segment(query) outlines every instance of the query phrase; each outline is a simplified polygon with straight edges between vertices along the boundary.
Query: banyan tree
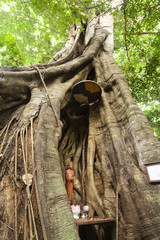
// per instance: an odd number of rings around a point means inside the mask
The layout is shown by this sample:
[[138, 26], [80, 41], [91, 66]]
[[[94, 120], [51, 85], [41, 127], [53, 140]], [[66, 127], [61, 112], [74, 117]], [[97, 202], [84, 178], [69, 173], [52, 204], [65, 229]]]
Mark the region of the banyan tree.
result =
[[[160, 162], [160, 144], [156, 139], [146, 118], [131, 96], [126, 79], [116, 64], [113, 55], [113, 20], [110, 14], [102, 17], [98, 16], [87, 24], [83, 32], [75, 25], [71, 27], [69, 37], [63, 49], [54, 56], [48, 64], [16, 67], [0, 67], [0, 74], [0, 200], [0, 231], [1, 239], [7, 240], [12, 239], [38, 239], [53, 240], [63, 239], [67, 240], [80, 239], [72, 214], [65, 187], [65, 170], [69, 162], [73, 162], [75, 176], [73, 198], [80, 204], [87, 204], [90, 208], [90, 217], [116, 218], [116, 230], [110, 231], [108, 227], [95, 228], [95, 239], [146, 240], [160, 239], [160, 185], [149, 183], [145, 164]], [[97, 83], [102, 90], [100, 100], [93, 104], [89, 105], [77, 103], [73, 96], [73, 85], [85, 80], [89, 80]]]

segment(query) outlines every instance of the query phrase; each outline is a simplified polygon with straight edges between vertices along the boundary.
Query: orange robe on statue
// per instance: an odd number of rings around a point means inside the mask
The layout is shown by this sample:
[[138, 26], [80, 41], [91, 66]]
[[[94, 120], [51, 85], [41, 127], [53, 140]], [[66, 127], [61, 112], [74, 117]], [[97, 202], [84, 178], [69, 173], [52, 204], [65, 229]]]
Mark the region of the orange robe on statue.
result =
[[70, 204], [72, 200], [73, 189], [74, 175], [74, 171], [72, 170], [73, 166], [73, 164], [71, 161], [68, 166], [68, 168], [65, 173], [66, 183], [66, 189], [68, 196]]

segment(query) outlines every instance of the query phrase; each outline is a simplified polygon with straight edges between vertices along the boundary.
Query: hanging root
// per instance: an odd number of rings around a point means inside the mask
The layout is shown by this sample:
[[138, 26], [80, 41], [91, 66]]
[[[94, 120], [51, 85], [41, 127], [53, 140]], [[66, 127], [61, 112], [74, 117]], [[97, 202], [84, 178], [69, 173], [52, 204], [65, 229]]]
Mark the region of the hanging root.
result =
[[24, 240], [27, 240], [27, 197], [25, 194], [25, 211], [24, 224]]
[[59, 128], [59, 123], [57, 114], [53, 105], [52, 104], [48, 91], [45, 83], [44, 78], [41, 73], [39, 68], [37, 66], [33, 66], [33, 68], [35, 68], [39, 74], [40, 78], [46, 92], [46, 96], [48, 103], [52, 110], [56, 120], [57, 125]]
[[[94, 106], [92, 107], [90, 107], [89, 122], [89, 130], [88, 139], [87, 144], [88, 142], [87, 149], [87, 157], [86, 172], [86, 176], [85, 180], [86, 182], [85, 186], [86, 198], [86, 202], [92, 207], [92, 213], [94, 209], [95, 213], [95, 214], [101, 217], [105, 217], [102, 200], [97, 191], [94, 175], [96, 154], [96, 150], [95, 131], [97, 118], [96, 118]], [[94, 217], [94, 212], [93, 215]]]
[[[7, 126], [2, 129], [1, 135], [1, 137], [4, 132], [5, 132], [2, 143], [1, 142], [0, 150], [0, 154], [2, 154], [0, 160], [1, 162], [9, 145], [14, 136], [15, 132], [14, 133], [10, 139], [11, 140], [7, 141], [7, 147], [6, 145], [4, 152], [3, 149], [3, 148], [6, 142], [7, 137], [9, 130], [10, 127], [12, 123], [15, 118], [16, 117], [12, 117], [12, 118], [9, 122]], [[6, 133], [5, 131], [6, 129]], [[3, 153], [1, 152], [3, 151]]]
[[119, 200], [118, 202], [119, 194], [119, 187], [117, 184], [116, 195], [116, 240], [118, 240], [119, 230]]
[[85, 153], [85, 146], [86, 142], [87, 134], [86, 134], [83, 140], [82, 149], [82, 172], [81, 177], [82, 175], [81, 179], [82, 177], [81, 183], [82, 181], [82, 201], [84, 205], [85, 203], [85, 198], [86, 200], [85, 191], [85, 179], [86, 171], [85, 156], [86, 156]]
[[[85, 187], [86, 189], [86, 200], [89, 205], [96, 211], [97, 215], [103, 217], [105, 216], [102, 209], [103, 209], [102, 201], [99, 196], [95, 185], [94, 178], [94, 174], [93, 170], [94, 168], [95, 150], [96, 146], [95, 145], [95, 141], [94, 136], [90, 136], [89, 134], [88, 141], [87, 158], [87, 169], [86, 173], [87, 183]], [[92, 133], [93, 135], [93, 132]]]
[[78, 166], [81, 155], [83, 143], [83, 137], [81, 133], [80, 138], [80, 139], [75, 153], [73, 161], [74, 163], [74, 169], [75, 177], [78, 178], [79, 178], [78, 173]]
[[7, 125], [5, 125], [5, 126], [0, 132], [0, 138], [2, 136], [5, 131], [7, 127]]
[[[21, 130], [20, 133], [21, 143], [23, 156], [23, 160], [25, 173], [27, 186], [26, 187], [26, 191], [28, 202], [28, 210], [29, 212], [27, 213], [31, 214], [31, 217], [29, 218], [30, 232], [30, 238], [32, 235], [32, 223], [33, 223], [34, 232], [36, 239], [37, 240], [38, 240], [38, 236], [35, 220], [34, 214], [33, 207], [31, 199], [31, 197], [29, 185], [28, 173], [27, 166], [27, 162], [25, 150], [25, 143], [24, 134], [24, 130]], [[31, 220], [32, 218], [32, 221]]]
[[[33, 123], [33, 119], [30, 120], [31, 130], [29, 133], [28, 127], [22, 130], [19, 130], [18, 126], [12, 126], [13, 121], [15, 118], [13, 117], [9, 122], [2, 130], [0, 133], [1, 140], [0, 151], [1, 154], [3, 150], [3, 153], [0, 159], [1, 162], [5, 156], [8, 156], [9, 150], [13, 151], [11, 147], [14, 139], [14, 156], [10, 161], [6, 161], [9, 171], [12, 187], [14, 187], [13, 204], [14, 206], [13, 217], [9, 214], [8, 220], [13, 222], [14, 228], [13, 226], [14, 238], [16, 240], [18, 240], [22, 233], [21, 231], [23, 227], [23, 239], [25, 240], [30, 239], [34, 239], [39, 240], [38, 234], [35, 217], [35, 214], [31, 197], [31, 189], [32, 189], [34, 193], [33, 184], [31, 188], [29, 184], [28, 171], [31, 166], [29, 160], [33, 161], [32, 162], [32, 166], [34, 179], [34, 185], [36, 193], [38, 192], [37, 187], [35, 168], [34, 151], [34, 146]], [[26, 183], [22, 176], [22, 179], [26, 185], [26, 189], [24, 202], [25, 206], [24, 211], [24, 215], [22, 209], [17, 206], [23, 205], [23, 198], [22, 200], [23, 192], [23, 184], [21, 184], [21, 178], [19, 178], [19, 174], [23, 176], [22, 172], [21, 158], [23, 162], [24, 175], [26, 178]], [[39, 200], [38, 196], [36, 200], [37, 201], [38, 209], [40, 215], [41, 225], [44, 231], [44, 224], [43, 222]], [[47, 240], [46, 236], [43, 230], [43, 239]], [[24, 216], [24, 223], [20, 220], [23, 214]], [[22, 196], [18, 196], [20, 191], [22, 191]], [[12, 170], [11, 166], [12, 162], [14, 165]], [[29, 140], [29, 135], [31, 135], [31, 140]], [[29, 149], [31, 149], [31, 153], [30, 155]], [[7, 240], [7, 234], [6, 237]]]
[[18, 206], [17, 197], [17, 148], [18, 136], [19, 132], [17, 131], [15, 138], [15, 172], [14, 170], [15, 178], [16, 185], [15, 188], [15, 240], [18, 240], [18, 233], [17, 218], [17, 210]]

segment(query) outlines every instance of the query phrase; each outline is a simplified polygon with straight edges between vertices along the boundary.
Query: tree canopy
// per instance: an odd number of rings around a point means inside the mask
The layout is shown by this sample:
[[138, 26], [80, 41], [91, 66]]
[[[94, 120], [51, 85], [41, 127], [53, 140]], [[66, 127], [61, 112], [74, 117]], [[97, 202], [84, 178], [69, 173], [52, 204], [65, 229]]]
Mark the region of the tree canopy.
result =
[[159, 21], [160, 17], [160, 5], [158, 0], [129, 0], [117, 1], [116, 5], [112, 5], [112, 1], [107, 1], [99, 0], [95, 1], [87, 0], [78, 1], [72, 0], [54, 1], [42, 0], [44, 1], [34, 0], [29, 1], [21, 0], [8, 0], [10, 1], [2, 0], [0, 4], [0, 50], [1, 54], [0, 59], [1, 65], [7, 65], [14, 66], [47, 63], [51, 58], [64, 44], [68, 35], [70, 26], [73, 24], [79, 25], [82, 32], [88, 19], [92, 18], [98, 14], [103, 14], [110, 11], [114, 16], [115, 21], [114, 54], [116, 61], [126, 76], [133, 96], [143, 109], [150, 122], [157, 137], [160, 139], [159, 126], [160, 119], [158, 117], [160, 112], [159, 103], [159, 93], [160, 89], [159, 85], [160, 71], [159, 62], [160, 64], [160, 25]]
[[[107, 1], [98, 0], [98, 1], [83, 0], [81, 1], [67, 0], [59, 1], [61, 0], [51, 1], [46, 0], [42, 1], [37, 0], [25, 1], [20, 0], [16, 1], [12, 0], [8, 1], [5, 0], [0, 2], [1, 7], [1, 11], [0, 15], [1, 23], [0, 29], [1, 33], [1, 64], [6, 65], [24, 65], [42, 63], [47, 62], [57, 50], [61, 48], [68, 36], [70, 26], [73, 24], [81, 25], [82, 22], [86, 22], [87, 18], [91, 18], [94, 14], [105, 10], [108, 5]], [[11, 45], [14, 43], [15, 48]]]
[[[160, 51], [159, 47], [160, 43], [160, 24], [159, 20], [160, 14], [160, 6], [159, 1], [147, 1], [149, 0], [136, 1], [124, 1], [120, 11], [115, 11], [115, 57], [118, 64], [125, 74], [127, 78], [129, 86], [133, 96], [142, 108], [154, 130], [156, 136], [160, 139], [159, 134], [159, 117], [160, 112], [159, 103], [159, 95], [160, 89], [159, 85], [160, 77]], [[120, 31], [122, 33], [119, 38]]]

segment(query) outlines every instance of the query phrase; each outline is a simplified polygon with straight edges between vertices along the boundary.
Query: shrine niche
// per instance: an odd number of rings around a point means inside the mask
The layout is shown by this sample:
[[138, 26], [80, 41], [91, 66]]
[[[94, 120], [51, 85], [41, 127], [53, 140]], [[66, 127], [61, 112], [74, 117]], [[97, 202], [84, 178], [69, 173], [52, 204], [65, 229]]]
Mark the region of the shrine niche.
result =
[[[94, 208], [95, 202], [90, 198], [90, 194], [98, 194], [98, 196], [103, 197], [103, 182], [101, 178], [100, 162], [96, 154], [93, 164], [90, 161], [88, 149], [91, 147], [88, 145], [89, 129], [89, 117], [92, 113], [96, 114], [101, 96], [101, 88], [95, 81], [87, 80], [75, 84], [71, 90], [67, 94], [65, 98], [65, 103], [63, 103], [61, 111], [61, 120], [63, 123], [62, 137], [59, 146], [59, 150], [63, 175], [69, 202], [73, 206], [71, 206], [73, 213], [77, 210], [78, 214], [76, 218], [81, 218], [76, 221], [81, 239], [92, 239], [98, 239], [95, 234], [97, 226], [100, 230], [101, 236], [105, 237], [107, 231], [111, 236], [111, 230], [113, 231], [115, 219], [113, 218], [109, 220], [104, 220], [104, 213], [101, 214], [102, 218], [94, 218], [100, 214]], [[88, 191], [88, 182], [91, 178], [97, 190], [92, 193]], [[94, 177], [88, 176], [88, 169], [90, 169]], [[82, 209], [78, 212], [79, 207]], [[73, 195], [72, 192], [72, 186], [73, 188]], [[111, 224], [109, 224], [111, 220]]]
[[[87, 180], [86, 170], [87, 166], [87, 146], [88, 130], [89, 132], [88, 126], [89, 124], [88, 119], [89, 113], [91, 108], [96, 109], [99, 101], [101, 97], [101, 87], [94, 81], [89, 80], [85, 80], [79, 82], [75, 84], [66, 98], [66, 100], [68, 96], [69, 99], [65, 106], [61, 109], [61, 119], [64, 125], [63, 130], [62, 138], [60, 142], [59, 149], [60, 154], [61, 158], [61, 166], [63, 170], [65, 176], [64, 181], [66, 181], [66, 187], [68, 183], [68, 189], [72, 184], [74, 185], [73, 198], [78, 202], [85, 205], [86, 201], [86, 192], [85, 187]], [[69, 183], [70, 174], [71, 170], [73, 172], [71, 168], [73, 168], [74, 172], [74, 181]], [[67, 192], [69, 197], [69, 201], [71, 204], [72, 194], [68, 193], [69, 189]], [[72, 166], [70, 169], [70, 164]]]

